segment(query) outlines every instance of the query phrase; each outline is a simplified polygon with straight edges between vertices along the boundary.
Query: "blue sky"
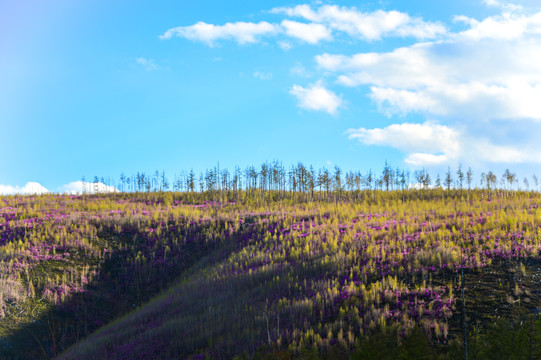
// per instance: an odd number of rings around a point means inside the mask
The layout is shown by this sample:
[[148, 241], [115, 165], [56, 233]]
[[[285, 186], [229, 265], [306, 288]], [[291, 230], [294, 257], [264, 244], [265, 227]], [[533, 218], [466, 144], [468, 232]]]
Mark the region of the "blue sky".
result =
[[256, 165], [277, 159], [288, 165], [299, 161], [319, 167], [339, 165], [346, 169], [379, 170], [387, 159], [393, 166], [443, 173], [447, 167], [472, 166], [477, 173], [491, 169], [500, 174], [507, 167], [526, 177], [541, 170], [541, 142], [536, 139], [541, 132], [541, 12], [533, 0], [506, 2], [493, 0], [332, 2], [112, 1], [58, 1], [0, 2], [0, 191], [20, 190], [29, 182], [37, 182], [51, 191], [62, 191], [67, 183], [94, 176], [118, 178], [121, 172], [165, 170], [169, 176], [184, 169], [204, 170], [219, 163], [221, 167]]

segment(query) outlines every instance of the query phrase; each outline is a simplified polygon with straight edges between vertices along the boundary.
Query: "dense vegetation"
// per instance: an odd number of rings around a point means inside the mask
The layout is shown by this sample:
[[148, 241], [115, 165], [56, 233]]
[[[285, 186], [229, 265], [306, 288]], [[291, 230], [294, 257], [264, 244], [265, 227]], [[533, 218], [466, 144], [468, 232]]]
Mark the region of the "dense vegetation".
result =
[[8, 196], [0, 199], [0, 358], [123, 359], [238, 358], [371, 358], [376, 350], [381, 358], [464, 358], [466, 338], [470, 358], [486, 358], [495, 353], [514, 359], [532, 359], [540, 356], [541, 324], [536, 316], [541, 306], [541, 292], [539, 288], [541, 201], [540, 193], [511, 191], [509, 187], [468, 190], [458, 186], [413, 189], [406, 183], [383, 192], [381, 187], [347, 189], [339, 173], [327, 188], [281, 186], [260, 179], [246, 188], [214, 187], [200, 191], [169, 192], [157, 191], [95, 195]]

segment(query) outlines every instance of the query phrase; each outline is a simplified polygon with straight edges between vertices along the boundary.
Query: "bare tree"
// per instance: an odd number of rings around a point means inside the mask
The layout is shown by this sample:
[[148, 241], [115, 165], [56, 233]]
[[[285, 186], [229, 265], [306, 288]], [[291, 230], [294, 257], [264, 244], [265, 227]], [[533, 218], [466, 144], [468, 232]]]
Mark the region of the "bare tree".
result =
[[439, 174], [438, 173], [435, 183], [435, 187], [437, 188], [441, 188], [441, 179]]
[[157, 191], [159, 187], [160, 183], [159, 184], [160, 175], [158, 170], [156, 170], [152, 178], [152, 187], [153, 191]]
[[363, 181], [363, 177], [361, 173], [359, 172], [358, 171], [355, 175], [354, 182], [355, 182], [356, 190], [359, 191], [361, 190], [361, 188]]
[[382, 179], [385, 186], [387, 192], [389, 189], [390, 184], [392, 184], [392, 172], [393, 174], [392, 168], [388, 165], [387, 161], [385, 161], [385, 165], [382, 174]]
[[417, 182], [423, 189], [428, 189], [431, 183], [431, 178], [428, 172], [423, 168], [424, 169], [415, 171], [414, 175]]
[[347, 191], [353, 191], [355, 187], [354, 178], [354, 173], [351, 171], [350, 171], [346, 173], [345, 177], [346, 187]]
[[325, 168], [320, 170], [318, 174], [318, 184], [321, 190], [322, 186], [324, 188], [327, 196], [328, 196], [329, 192], [330, 192], [331, 184], [329, 171]]
[[341, 169], [337, 166], [335, 166], [334, 179], [334, 184], [333, 182], [335, 192], [337, 192], [340, 199], [341, 195], [341, 194], [343, 187], [342, 188]]
[[497, 182], [497, 176], [491, 171], [489, 171], [486, 175], [486, 185], [488, 190], [495, 190]]
[[365, 178], [365, 183], [368, 190], [372, 190], [372, 185], [374, 180], [373, 175], [371, 170], [369, 170], [369, 171]]
[[165, 191], [169, 190], [169, 182], [167, 178], [164, 170], [162, 170], [160, 186], [160, 191]]
[[193, 169], [191, 169], [187, 179], [187, 187], [191, 193], [195, 191], [195, 174], [193, 171]]
[[462, 190], [463, 186], [464, 176], [464, 174], [462, 170], [462, 166], [460, 163], [457, 172], [457, 181], [459, 189]]
[[199, 177], [199, 184], [200, 192], [203, 192], [205, 188], [204, 176], [202, 172], [200, 172]]
[[314, 190], [316, 186], [316, 175], [315, 170], [311, 165], [310, 168], [307, 174], [308, 175], [308, 179], [307, 183], [308, 185], [308, 189], [310, 193], [310, 199], [313, 200], [314, 192]]
[[122, 191], [122, 193], [125, 189], [126, 177], [124, 173], [122, 172], [120, 176], [120, 191]]
[[511, 182], [512, 174], [509, 169], [506, 169], [503, 174], [501, 179], [507, 182], [508, 188], [508, 190], [510, 190], [510, 186]]
[[452, 176], [451, 175], [451, 171], [449, 166], [444, 179], [444, 184], [447, 189], [447, 191], [450, 191], [451, 186], [453, 182]]
[[468, 188], [470, 191], [473, 178], [473, 172], [471, 168], [470, 166], [466, 174], [466, 179], [468, 184]]

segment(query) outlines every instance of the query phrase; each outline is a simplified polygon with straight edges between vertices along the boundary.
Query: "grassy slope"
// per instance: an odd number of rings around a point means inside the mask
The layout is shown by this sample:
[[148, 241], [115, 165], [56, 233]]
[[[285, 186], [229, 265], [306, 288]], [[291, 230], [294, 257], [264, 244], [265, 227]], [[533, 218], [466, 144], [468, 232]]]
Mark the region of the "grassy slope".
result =
[[[436, 342], [460, 337], [460, 304], [455, 300], [459, 284], [456, 269], [458, 244], [465, 246], [467, 314], [470, 328], [491, 322], [495, 316], [519, 317], [541, 306], [541, 298], [538, 288], [539, 261], [538, 204], [541, 199], [525, 197], [476, 202], [414, 201], [404, 205], [394, 202], [378, 205], [341, 204], [336, 207], [323, 204], [287, 209], [297, 217], [271, 216], [267, 222], [256, 219], [254, 237], [248, 241], [235, 241], [229, 250], [203, 259], [185, 273], [175, 286], [143, 307], [103, 328], [62, 355], [64, 359], [90, 359], [99, 358], [122, 359], [171, 359], [202, 355], [218, 358], [229, 358], [244, 351], [252, 352], [269, 343], [276, 347], [289, 347], [294, 353], [308, 344], [320, 350], [338, 343], [349, 349], [364, 335], [385, 324], [399, 323], [404, 330], [419, 322]], [[437, 314], [433, 307], [439, 299], [422, 295], [427, 291], [441, 291], [443, 301], [452, 301], [448, 314]], [[270, 223], [277, 223], [286, 235], [274, 239], [267, 233]], [[400, 302], [409, 304], [400, 306], [389, 292], [401, 292]], [[399, 261], [405, 268], [388, 268], [391, 261]], [[405, 221], [403, 226], [387, 226], [394, 221]], [[398, 254], [408, 248], [413, 251], [401, 258]], [[299, 219], [314, 224], [304, 228]], [[402, 317], [394, 318], [392, 313], [395, 309]], [[377, 214], [368, 220], [366, 214]]]
[[[0, 210], [0, 357], [18, 359], [51, 358], [76, 343], [59, 358], [75, 359], [116, 358], [136, 359], [201, 357], [226, 358], [270, 345], [274, 349], [288, 349], [291, 354], [302, 354], [306, 348], [319, 352], [339, 347], [345, 357], [358, 341], [382, 328], [397, 326], [400, 332], [408, 332], [418, 323], [434, 343], [446, 343], [461, 336], [458, 270], [461, 262], [466, 268], [466, 307], [470, 330], [499, 316], [516, 318], [541, 307], [538, 287], [541, 211], [541, 197], [535, 193], [447, 193], [438, 190], [430, 192], [409, 192], [402, 204], [402, 193], [369, 193], [365, 200], [292, 204], [288, 201], [258, 205], [248, 203], [191, 205], [185, 194], [126, 194], [81, 198], [56, 196], [3, 198], [4, 206]], [[166, 289], [161, 295], [144, 304]]]

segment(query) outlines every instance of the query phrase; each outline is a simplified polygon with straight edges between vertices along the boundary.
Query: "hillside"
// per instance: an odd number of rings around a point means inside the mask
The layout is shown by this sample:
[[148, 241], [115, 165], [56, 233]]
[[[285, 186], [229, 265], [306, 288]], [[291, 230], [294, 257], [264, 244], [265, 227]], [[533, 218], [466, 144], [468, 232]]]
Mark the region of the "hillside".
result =
[[[384, 333], [402, 347], [421, 333], [433, 356], [463, 357], [462, 340], [461, 269], [464, 273], [466, 323], [472, 358], [487, 351], [491, 338], [484, 337], [494, 326], [507, 327], [509, 335], [518, 320], [530, 323], [541, 306], [541, 293], [539, 289], [541, 196], [535, 192], [449, 191], [439, 190], [398, 192], [368, 191], [312, 200], [292, 195], [277, 199], [242, 194], [236, 198], [213, 194], [179, 193], [143, 193], [71, 197], [66, 196], [6, 197], [0, 213], [2, 284], [0, 302], [0, 354], [2, 358], [133, 359], [227, 358], [268, 354], [285, 357], [326, 356], [332, 358], [347, 358], [352, 351], [368, 348], [366, 341]], [[530, 353], [540, 350], [534, 341]]]

